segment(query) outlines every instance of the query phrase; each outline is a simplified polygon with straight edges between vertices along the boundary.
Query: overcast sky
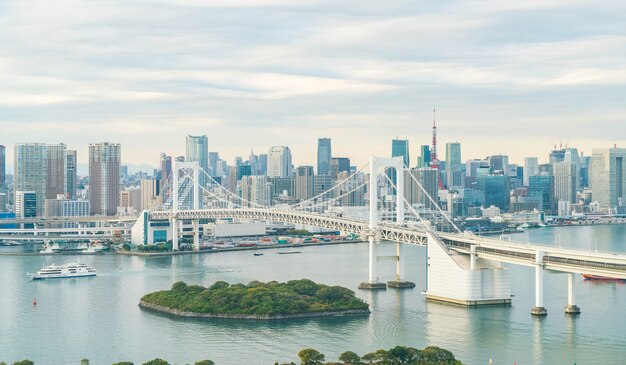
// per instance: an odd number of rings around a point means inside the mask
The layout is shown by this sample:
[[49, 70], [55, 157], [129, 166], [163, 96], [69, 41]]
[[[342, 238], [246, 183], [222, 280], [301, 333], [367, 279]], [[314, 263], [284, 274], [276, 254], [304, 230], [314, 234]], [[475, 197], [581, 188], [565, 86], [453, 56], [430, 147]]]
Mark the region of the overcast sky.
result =
[[207, 134], [210, 148], [231, 164], [235, 156], [266, 152], [271, 145], [290, 145], [296, 164], [315, 164], [317, 137], [332, 137], [334, 156], [349, 156], [357, 166], [363, 164], [370, 154], [390, 156], [392, 137], [409, 138], [412, 164], [416, 161], [419, 145], [430, 143], [433, 103], [437, 106], [440, 146], [449, 141], [461, 141], [463, 160], [507, 152], [513, 162], [522, 162], [523, 156], [538, 156], [545, 161], [553, 143], [565, 142], [589, 154], [594, 147], [626, 146], [626, 1], [526, 0], [447, 1], [281, 0], [162, 0], [158, 1], [0, 0], [0, 143], [8, 146], [7, 164], [12, 165], [14, 142], [62, 142], [79, 151], [79, 162], [86, 163], [88, 142], [110, 141], [122, 143], [123, 163], [156, 165], [160, 151], [182, 156], [186, 134]]

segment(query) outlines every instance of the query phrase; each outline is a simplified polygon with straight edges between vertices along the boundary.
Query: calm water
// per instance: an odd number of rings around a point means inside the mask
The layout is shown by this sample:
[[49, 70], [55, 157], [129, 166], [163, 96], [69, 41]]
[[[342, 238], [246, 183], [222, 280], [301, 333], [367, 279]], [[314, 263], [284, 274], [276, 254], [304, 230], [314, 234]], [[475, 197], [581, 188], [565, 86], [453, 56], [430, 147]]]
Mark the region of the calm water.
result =
[[[583, 314], [576, 318], [566, 317], [563, 311], [567, 298], [566, 274], [546, 274], [545, 302], [549, 315], [541, 320], [530, 316], [534, 298], [534, 277], [532, 268], [511, 266], [513, 305], [509, 307], [470, 309], [426, 302], [421, 292], [425, 289], [425, 248], [408, 246], [408, 278], [417, 283], [416, 289], [405, 291], [390, 290], [375, 293], [357, 290], [357, 295], [370, 303], [372, 311], [370, 317], [313, 319], [282, 322], [209, 321], [179, 320], [144, 312], [136, 305], [144, 293], [168, 288], [176, 281], [207, 285], [217, 280], [236, 282], [287, 280], [306, 277], [322, 283], [342, 285], [353, 289], [367, 277], [367, 244], [352, 244], [338, 246], [303, 248], [298, 255], [276, 255], [274, 251], [266, 251], [264, 256], [254, 257], [251, 251], [170, 257], [149, 258], [109, 255], [82, 257], [82, 261], [92, 264], [98, 271], [98, 277], [52, 281], [28, 281], [26, 273], [35, 271], [43, 265], [68, 261], [75, 257], [44, 257], [0, 256], [0, 361], [13, 361], [27, 357], [42, 365], [78, 364], [81, 358], [88, 357], [96, 365], [128, 360], [140, 363], [155, 357], [163, 357], [173, 363], [183, 364], [206, 358], [212, 359], [219, 364], [272, 364], [276, 361], [297, 361], [297, 351], [305, 347], [315, 347], [333, 361], [345, 349], [363, 353], [400, 344], [421, 348], [432, 344], [452, 350], [466, 364], [487, 364], [490, 357], [497, 364], [585, 364], [626, 364], [626, 284], [591, 282], [576, 278], [576, 295]], [[534, 230], [511, 236], [514, 240], [542, 242], [547, 245], [626, 253], [626, 226], [610, 226], [549, 228]], [[392, 262], [381, 262], [381, 278], [392, 279], [395, 267]], [[384, 244], [380, 254], [394, 254], [394, 244]], [[34, 296], [39, 300], [35, 309], [31, 303]]]

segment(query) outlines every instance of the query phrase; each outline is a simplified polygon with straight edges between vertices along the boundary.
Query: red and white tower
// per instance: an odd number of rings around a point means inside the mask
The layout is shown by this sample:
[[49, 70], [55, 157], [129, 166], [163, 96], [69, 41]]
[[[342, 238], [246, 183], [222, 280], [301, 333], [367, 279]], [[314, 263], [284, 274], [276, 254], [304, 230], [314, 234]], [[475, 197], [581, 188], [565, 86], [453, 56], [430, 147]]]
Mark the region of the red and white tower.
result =
[[[436, 115], [436, 110], [434, 106], [433, 111], [433, 116], [432, 137], [432, 141], [431, 156], [430, 167], [434, 169], [439, 170], [439, 161], [437, 155], [437, 138]], [[438, 171], [438, 189], [443, 190], [444, 188], [441, 177], [440, 171]]]

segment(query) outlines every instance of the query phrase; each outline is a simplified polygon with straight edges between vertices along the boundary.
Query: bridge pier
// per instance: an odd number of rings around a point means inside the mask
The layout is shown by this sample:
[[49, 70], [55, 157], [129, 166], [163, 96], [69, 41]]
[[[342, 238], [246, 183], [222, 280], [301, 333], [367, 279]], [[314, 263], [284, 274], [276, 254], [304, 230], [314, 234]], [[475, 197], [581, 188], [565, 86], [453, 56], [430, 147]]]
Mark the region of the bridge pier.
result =
[[192, 221], [193, 227], [194, 236], [193, 241], [193, 247], [194, 251], [198, 251], [200, 250], [199, 231], [199, 220], [194, 220]]
[[358, 287], [359, 289], [374, 290], [386, 290], [387, 285], [378, 281], [377, 266], [378, 256], [377, 252], [379, 241], [373, 234], [368, 237], [369, 245], [369, 269], [368, 282], [361, 283]]
[[426, 300], [442, 302], [470, 307], [489, 305], [511, 305], [510, 284], [509, 270], [490, 260], [474, 258], [473, 269], [470, 256], [448, 249], [445, 243], [438, 238], [434, 233], [428, 231], [427, 246], [427, 273], [428, 277], [426, 295]]
[[397, 260], [396, 267], [396, 276], [395, 280], [389, 281], [387, 282], [387, 286], [390, 288], [404, 289], [411, 288], [415, 288], [415, 283], [408, 281], [403, 280], [405, 276], [405, 271], [404, 273], [405, 266], [405, 262], [403, 251], [404, 251], [403, 246], [400, 242], [396, 242], [396, 247]]
[[576, 304], [575, 306], [574, 287], [574, 282], [573, 273], [568, 273], [568, 304], [565, 308], [565, 313], [573, 315], [580, 314], [580, 309]]
[[172, 251], [178, 251], [179, 249], [179, 245], [178, 241], [179, 237], [179, 221], [175, 218], [171, 220], [172, 232]]
[[537, 251], [535, 255], [535, 306], [531, 310], [531, 315], [540, 316], [547, 316], [547, 311], [543, 303], [543, 261], [544, 251]]

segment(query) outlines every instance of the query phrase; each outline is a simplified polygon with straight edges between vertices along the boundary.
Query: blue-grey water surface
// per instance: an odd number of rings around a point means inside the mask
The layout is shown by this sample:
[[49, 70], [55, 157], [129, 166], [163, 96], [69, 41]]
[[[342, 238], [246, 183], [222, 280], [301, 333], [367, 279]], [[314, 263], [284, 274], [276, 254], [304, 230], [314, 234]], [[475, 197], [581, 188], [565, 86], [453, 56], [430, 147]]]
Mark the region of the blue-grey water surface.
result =
[[[138, 364], [158, 356], [180, 365], [208, 358], [219, 364], [268, 364], [297, 361], [297, 352], [304, 347], [315, 347], [333, 361], [346, 349], [360, 354], [401, 344], [419, 348], [434, 345], [449, 349], [466, 364], [487, 364], [491, 357], [494, 364], [614, 364], [626, 364], [626, 285], [622, 282], [595, 282], [576, 277], [576, 297], [583, 314], [573, 318], [562, 313], [567, 300], [567, 277], [563, 274], [546, 274], [545, 279], [545, 300], [548, 316], [542, 320], [529, 315], [534, 302], [534, 272], [532, 268], [511, 265], [513, 306], [470, 309], [425, 301], [422, 291], [426, 288], [425, 247], [407, 247], [407, 277], [418, 285], [414, 290], [372, 292], [356, 290], [357, 284], [367, 278], [367, 243], [334, 246], [299, 248], [302, 254], [280, 255], [270, 250], [256, 258], [251, 251], [163, 257], [132, 257], [115, 255], [83, 256], [81, 260], [98, 269], [98, 277], [47, 281], [30, 281], [26, 275], [44, 265], [75, 260], [77, 256], [0, 256], [0, 362], [29, 358], [42, 365], [79, 364], [81, 358], [88, 358], [96, 365], [128, 360]], [[372, 314], [368, 317], [324, 318], [275, 322], [180, 320], [142, 311], [137, 305], [141, 296], [152, 291], [166, 289], [178, 280], [206, 286], [217, 280], [246, 283], [252, 280], [285, 280], [309, 278], [318, 282], [351, 288], [371, 305]], [[542, 242], [546, 245], [626, 253], [626, 225], [534, 229], [510, 236], [515, 240]], [[382, 261], [379, 269], [381, 279], [392, 279], [395, 271], [394, 262]], [[395, 245], [388, 243], [380, 249], [382, 255], [395, 253]], [[31, 304], [34, 297], [39, 301], [36, 307]], [[17, 248], [0, 248], [5, 252]]]

